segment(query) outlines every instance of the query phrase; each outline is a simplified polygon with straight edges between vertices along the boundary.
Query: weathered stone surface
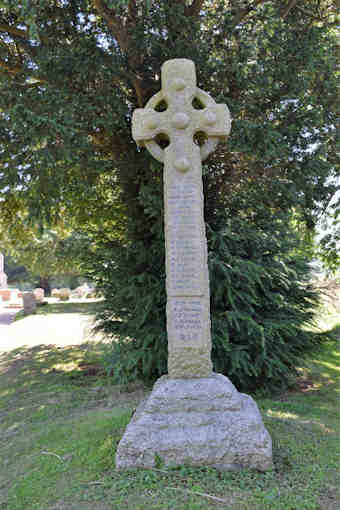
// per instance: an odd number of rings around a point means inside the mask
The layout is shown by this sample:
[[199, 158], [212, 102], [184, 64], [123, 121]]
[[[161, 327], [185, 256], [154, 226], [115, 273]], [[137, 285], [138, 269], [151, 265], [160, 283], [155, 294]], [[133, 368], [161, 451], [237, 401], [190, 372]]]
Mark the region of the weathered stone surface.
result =
[[43, 288], [35, 288], [33, 291], [34, 294], [37, 302], [40, 303], [44, 302], [45, 292]]
[[[166, 263], [168, 360], [168, 374], [173, 377], [205, 377], [212, 372], [211, 353], [210, 318], [210, 305], [207, 260], [207, 247], [203, 211], [202, 160], [214, 149], [220, 139], [226, 136], [230, 130], [230, 116], [226, 105], [217, 105], [211, 97], [196, 86], [195, 63], [186, 59], [174, 59], [164, 63], [162, 67], [162, 90], [150, 99], [145, 108], [134, 110], [132, 127], [134, 138], [139, 145], [143, 145], [159, 160], [164, 162], [164, 184]], [[194, 141], [195, 133], [204, 131], [209, 140], [200, 148]], [[168, 137], [170, 144], [164, 151], [157, 145], [155, 139], [159, 134]], [[156, 111], [162, 101], [168, 107], [163, 111]], [[195, 109], [195, 100], [201, 105], [201, 109]]]
[[33, 292], [24, 292], [22, 296], [24, 309], [24, 314], [30, 314], [35, 312], [36, 308], [36, 300], [35, 296]]
[[58, 292], [58, 296], [60, 300], [68, 300], [70, 298], [71, 294], [71, 290], [68, 288], [60, 288]]
[[140, 405], [127, 428], [118, 448], [116, 458], [116, 466], [119, 471], [135, 467], [148, 468], [155, 466], [156, 459], [161, 459], [165, 465], [203, 465], [225, 470], [248, 468], [264, 471], [272, 468], [272, 448], [271, 439], [263, 424], [261, 416], [254, 400], [249, 396], [238, 392], [228, 378], [220, 374], [213, 374], [209, 377], [196, 379], [174, 379], [164, 376], [157, 381], [149, 398]]
[[71, 295], [72, 297], [79, 298], [84, 298], [91, 290], [91, 289], [86, 282], [84, 284], [79, 286], [73, 290], [72, 289]]
[[0, 298], [4, 301], [9, 301], [11, 297], [11, 291], [8, 289], [0, 289]]

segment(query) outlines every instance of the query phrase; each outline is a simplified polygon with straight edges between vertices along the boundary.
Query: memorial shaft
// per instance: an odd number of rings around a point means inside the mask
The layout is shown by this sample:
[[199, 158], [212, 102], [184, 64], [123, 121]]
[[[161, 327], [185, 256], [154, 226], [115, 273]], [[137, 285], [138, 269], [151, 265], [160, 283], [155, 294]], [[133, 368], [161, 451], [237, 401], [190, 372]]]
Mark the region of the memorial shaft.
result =
[[[214, 150], [220, 138], [228, 134], [230, 127], [230, 117], [226, 106], [216, 104], [209, 95], [197, 88], [194, 62], [184, 59], [175, 59], [165, 63], [162, 68], [162, 90], [151, 99], [144, 109], [135, 110], [133, 118], [133, 138], [141, 145], [145, 145], [155, 157], [164, 163], [164, 196], [166, 257], [167, 323], [168, 345], [168, 373], [171, 378], [207, 377], [212, 373], [211, 351], [209, 279], [207, 260], [207, 246], [203, 210], [202, 159]], [[205, 133], [207, 141], [201, 148], [193, 141], [196, 133]], [[155, 141], [159, 135], [169, 140], [169, 146], [163, 151]], [[165, 110], [161, 112], [156, 109], [162, 103]], [[199, 104], [199, 109], [195, 109], [194, 104]]]
[[165, 235], [166, 249], [167, 326], [168, 342], [168, 372], [171, 377], [202, 377], [207, 376], [212, 372], [211, 353], [209, 285], [207, 259], [207, 247], [203, 214], [202, 172], [199, 146], [193, 146], [189, 157], [190, 167], [184, 174], [176, 171], [173, 154], [177, 147], [175, 146], [166, 153], [164, 171]]

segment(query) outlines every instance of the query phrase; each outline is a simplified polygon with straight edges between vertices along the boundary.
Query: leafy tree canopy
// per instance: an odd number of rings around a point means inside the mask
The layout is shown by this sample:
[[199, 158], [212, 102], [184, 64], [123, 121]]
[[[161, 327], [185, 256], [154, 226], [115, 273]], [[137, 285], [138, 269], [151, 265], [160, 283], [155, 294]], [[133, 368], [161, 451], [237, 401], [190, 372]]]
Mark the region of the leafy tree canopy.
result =
[[[149, 156], [138, 153], [130, 134], [131, 113], [135, 107], [142, 106], [159, 89], [160, 66], [167, 58], [188, 57], [196, 61], [200, 87], [210, 92], [218, 102], [227, 102], [234, 120], [227, 150], [224, 146], [209, 162], [213, 191], [226, 196], [254, 185], [261, 190], [261, 197], [270, 208], [287, 209], [293, 206], [299, 210], [302, 217], [311, 229], [334, 193], [335, 187], [328, 183], [329, 176], [335, 173], [336, 55], [335, 51], [336, 3], [329, 0], [244, 1], [182, 0], [22, 0], [7, 0], [0, 3], [0, 169], [1, 215], [6, 225], [11, 225], [18, 212], [26, 209], [30, 218], [53, 221], [70, 216], [80, 225], [107, 221], [121, 224], [123, 216], [130, 225], [129, 234], [134, 236], [144, 226], [135, 219], [144, 217], [137, 199], [145, 186], [156, 177], [157, 170], [151, 170]], [[252, 210], [254, 204], [246, 191], [232, 207]]]

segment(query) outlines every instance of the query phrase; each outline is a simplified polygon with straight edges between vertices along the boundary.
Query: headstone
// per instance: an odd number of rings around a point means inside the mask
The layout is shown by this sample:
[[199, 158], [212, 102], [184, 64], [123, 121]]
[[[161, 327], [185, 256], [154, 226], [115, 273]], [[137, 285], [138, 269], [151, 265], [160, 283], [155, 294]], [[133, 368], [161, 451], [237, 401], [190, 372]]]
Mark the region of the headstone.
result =
[[10, 301], [11, 297], [11, 291], [8, 289], [0, 289], [0, 297], [2, 300], [3, 301]]
[[36, 288], [33, 290], [34, 296], [35, 294], [36, 302], [38, 303], [42, 303], [44, 301], [45, 293], [44, 289], [42, 288]]
[[[166, 464], [183, 464], [212, 466], [222, 469], [254, 468], [263, 471], [272, 468], [271, 441], [256, 404], [251, 397], [239, 393], [227, 377], [212, 372], [211, 353], [209, 284], [207, 261], [207, 247], [203, 214], [202, 161], [214, 150], [220, 139], [226, 137], [230, 130], [230, 116], [226, 105], [217, 105], [208, 94], [197, 88], [194, 62], [184, 59], [173, 59], [162, 65], [162, 90], [149, 100], [145, 108], [136, 110], [133, 116], [133, 136], [137, 143], [146, 147], [157, 160], [164, 162], [164, 187], [166, 267], [168, 356], [168, 374], [157, 381], [149, 398], [139, 406], [117, 449], [116, 466], [118, 470], [137, 467], [152, 468], [159, 458]], [[170, 144], [163, 150], [156, 142], [158, 135], [169, 139]], [[206, 140], [200, 148], [195, 142], [195, 133], [205, 133]]]
[[71, 294], [71, 290], [68, 288], [60, 288], [59, 291], [58, 296], [60, 300], [68, 300], [70, 298]]
[[22, 294], [19, 289], [15, 288], [11, 288], [13, 289], [10, 289], [10, 301], [5, 304], [6, 308], [21, 308], [23, 307]]
[[0, 289], [7, 289], [7, 276], [4, 271], [4, 257], [2, 253], [0, 253]]
[[91, 290], [85, 281], [85, 283], [84, 284], [77, 287], [71, 292], [72, 297], [79, 298], [84, 298], [90, 291]]
[[36, 300], [35, 296], [33, 292], [24, 292], [22, 296], [23, 301], [24, 313], [26, 315], [34, 313], [36, 310]]

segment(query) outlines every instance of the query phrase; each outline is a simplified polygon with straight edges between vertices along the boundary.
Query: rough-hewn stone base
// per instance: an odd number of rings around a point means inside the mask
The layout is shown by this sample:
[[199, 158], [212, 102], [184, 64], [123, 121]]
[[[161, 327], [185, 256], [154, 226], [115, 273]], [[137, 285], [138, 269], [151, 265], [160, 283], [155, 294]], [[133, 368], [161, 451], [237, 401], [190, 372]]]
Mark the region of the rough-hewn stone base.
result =
[[220, 374], [213, 374], [209, 377], [196, 379], [174, 379], [164, 376], [157, 381], [149, 398], [138, 407], [119, 444], [116, 457], [116, 469], [121, 470], [132, 468], [150, 468], [154, 466], [157, 459], [161, 459], [165, 465], [186, 465], [209, 466], [225, 470], [251, 468], [264, 471], [272, 468], [272, 450], [271, 439], [263, 424], [257, 405], [251, 397], [238, 392], [229, 379]]

